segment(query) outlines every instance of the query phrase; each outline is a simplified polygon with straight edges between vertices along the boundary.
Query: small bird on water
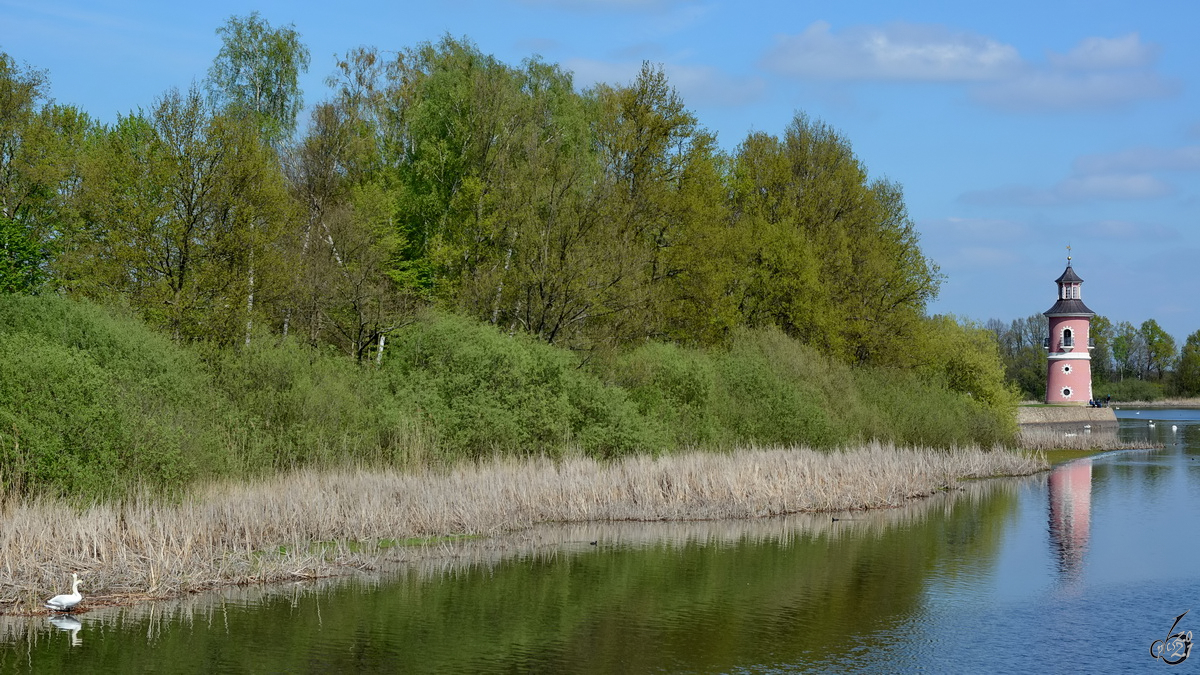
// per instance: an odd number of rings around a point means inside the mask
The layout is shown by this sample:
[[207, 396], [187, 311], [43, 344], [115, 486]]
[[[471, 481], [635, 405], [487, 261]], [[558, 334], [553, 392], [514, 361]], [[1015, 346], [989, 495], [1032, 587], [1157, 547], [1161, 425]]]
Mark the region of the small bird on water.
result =
[[57, 595], [47, 601], [44, 606], [54, 611], [67, 612], [77, 606], [82, 601], [82, 596], [79, 592], [79, 587], [80, 581], [77, 573], [72, 572], [72, 592], [68, 594]]

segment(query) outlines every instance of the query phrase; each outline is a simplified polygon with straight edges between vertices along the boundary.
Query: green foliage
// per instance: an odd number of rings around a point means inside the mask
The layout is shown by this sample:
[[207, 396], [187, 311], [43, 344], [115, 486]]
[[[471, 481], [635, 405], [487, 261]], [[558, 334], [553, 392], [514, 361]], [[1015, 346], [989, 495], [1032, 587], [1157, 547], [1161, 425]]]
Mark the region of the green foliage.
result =
[[621, 391], [605, 387], [579, 369], [579, 362], [569, 353], [519, 335], [508, 335], [458, 316], [435, 314], [398, 332], [383, 363], [393, 395], [418, 408], [433, 430], [438, 451], [450, 459], [505, 453], [557, 455], [574, 447], [603, 456], [614, 456], [640, 450], [656, 450], [662, 444]]
[[233, 404], [236, 414], [230, 421], [243, 440], [239, 460], [248, 471], [312, 465], [334, 465], [343, 463], [394, 464], [416, 463], [422, 450], [422, 431], [414, 411], [401, 407], [401, 401], [388, 396], [384, 378], [375, 370], [346, 357], [305, 347], [293, 340], [274, 341], [264, 336], [241, 350], [211, 350], [208, 360], [215, 388]]
[[1187, 396], [1195, 396], [1200, 395], [1200, 331], [1196, 331], [1188, 336], [1182, 349], [1178, 367], [1175, 374], [1175, 385], [1180, 394]]
[[753, 134], [738, 148], [732, 167], [732, 196], [735, 228], [743, 234], [736, 264], [747, 281], [740, 291], [745, 325], [772, 324], [828, 355], [846, 362], [883, 365], [911, 365], [908, 346], [919, 336], [926, 303], [936, 294], [940, 279], [936, 267], [920, 252], [916, 230], [907, 213], [899, 187], [886, 181], [868, 181], [866, 169], [853, 154], [849, 142], [829, 126], [798, 114], [780, 139], [761, 133]]
[[48, 256], [46, 252], [29, 237], [27, 229], [0, 214], [0, 294], [9, 293], [28, 293], [36, 291], [42, 284], [46, 276], [44, 264]]
[[150, 114], [122, 118], [115, 127], [96, 133], [83, 163], [79, 226], [64, 236], [64, 250], [56, 263], [61, 284], [81, 295], [107, 302], [127, 302], [153, 325], [163, 328], [178, 340], [210, 339], [229, 342], [245, 336], [247, 323], [261, 307], [251, 301], [256, 291], [261, 298], [277, 291], [287, 262], [276, 245], [289, 218], [290, 208], [279, 168], [246, 119], [210, 111], [194, 89], [185, 94], [174, 90], [162, 98]]
[[216, 33], [222, 37], [222, 46], [209, 71], [207, 85], [211, 100], [219, 107], [231, 107], [235, 114], [250, 114], [257, 120], [263, 139], [277, 148], [294, 133], [298, 113], [303, 107], [303, 97], [298, 82], [299, 75], [308, 71], [310, 52], [300, 41], [298, 32], [291, 26], [274, 29], [256, 11], [245, 17], [231, 17]]
[[[424, 465], [495, 454], [621, 454], [756, 443], [830, 446], [867, 438], [941, 444], [1004, 438], [1011, 430], [1012, 400], [990, 332], [923, 314], [941, 279], [924, 254], [898, 185], [870, 177], [842, 134], [799, 113], [780, 137], [754, 132], [729, 156], [689, 110], [660, 67], [647, 63], [632, 82], [577, 91], [567, 70], [532, 58], [514, 68], [454, 37], [391, 53], [360, 47], [339, 60], [335, 99], [316, 106], [304, 139], [284, 152], [302, 98], [296, 81], [309, 59], [293, 28], [273, 29], [256, 14], [228, 21], [208, 82], [208, 105], [197, 90], [167, 92], [155, 106], [105, 127], [44, 100], [45, 76], [0, 59], [0, 249], [4, 289], [29, 290], [48, 272], [51, 288], [133, 311], [140, 320], [85, 304], [51, 299], [41, 320], [29, 305], [5, 304], [15, 319], [0, 332], [21, 368], [8, 368], [5, 446], [55, 468], [22, 473], [24, 483], [84, 493], [125, 490], [135, 480], [171, 488], [206, 475], [248, 475], [285, 467], [351, 461]], [[82, 373], [78, 392], [61, 392], [69, 368]], [[22, 383], [24, 371], [43, 374], [45, 390]], [[102, 399], [116, 402], [113, 414], [97, 422]], [[152, 334], [147, 325], [172, 336], [174, 345]]]
[[777, 331], [769, 330], [764, 332], [744, 333], [735, 338], [730, 350], [719, 361], [723, 395], [717, 418], [728, 430], [733, 444], [802, 445], [826, 448], [844, 439], [845, 430], [835, 428], [830, 417], [829, 407], [818, 384], [802, 377], [803, 372], [810, 369], [810, 361], [815, 355]]
[[47, 275], [47, 264], [59, 234], [73, 222], [72, 198], [79, 186], [77, 163], [83, 139], [93, 123], [83, 114], [71, 107], [55, 105], [47, 99], [48, 80], [45, 72], [17, 65], [10, 56], [0, 51], [0, 292], [30, 292], [40, 288]]
[[102, 311], [97, 307], [55, 297], [0, 296], [0, 444], [5, 488], [53, 492], [82, 497], [118, 495], [135, 488], [170, 489], [223, 470], [219, 431], [208, 425], [220, 403], [207, 397], [198, 361], [140, 323]]
[[717, 364], [699, 352], [685, 349], [669, 343], [647, 343], [619, 356], [607, 370], [610, 378], [624, 389], [643, 415], [663, 433], [671, 436], [675, 447], [700, 447], [716, 445], [723, 441], [723, 430], [719, 428], [714, 413], [718, 388]]
[[1004, 440], [1013, 411], [962, 395], [941, 379], [895, 370], [853, 368], [831, 359], [774, 329], [737, 332], [729, 348], [702, 350], [655, 342], [582, 364], [577, 355], [521, 334], [507, 334], [468, 318], [432, 312], [396, 332], [380, 368], [328, 350], [262, 336], [238, 350], [209, 343], [199, 351], [175, 343], [122, 312], [57, 296], [0, 296], [0, 456], [4, 491], [61, 493], [84, 498], [118, 496], [140, 488], [174, 491], [205, 477], [256, 475], [287, 468], [352, 463], [420, 467], [488, 456], [581, 453], [602, 457], [690, 448], [727, 449], [747, 444], [828, 447], [869, 438], [936, 445]]
[[997, 320], [988, 320], [988, 329], [994, 334], [1006, 380], [1027, 400], [1044, 400], [1046, 391], [1047, 369], [1047, 351], [1044, 346], [1044, 339], [1048, 335], [1047, 318], [1042, 314], [1035, 314], [1023, 319], [1016, 319], [1006, 326]]
[[950, 389], [965, 394], [985, 406], [996, 408], [1015, 408], [1018, 396], [1006, 383], [994, 333], [974, 324], [945, 316], [935, 316], [926, 323], [929, 333], [926, 339], [927, 351], [920, 369], [945, 383]]
[[748, 444], [831, 446], [870, 439], [939, 446], [1010, 441], [1015, 430], [1013, 400], [1003, 395], [992, 402], [969, 397], [951, 387], [942, 373], [920, 376], [912, 371], [847, 366], [773, 329], [737, 331], [728, 349], [700, 351], [652, 342], [600, 367], [606, 377], [625, 388], [641, 412], [668, 435], [674, 447], [730, 448]]
[[1165, 395], [1163, 384], [1134, 378], [1125, 379], [1093, 387], [1094, 394], [1099, 397], [1111, 396], [1113, 401], [1141, 401], [1150, 402], [1162, 399]]
[[1114, 369], [1113, 347], [1114, 327], [1110, 319], [1101, 315], [1094, 315], [1090, 322], [1089, 337], [1094, 343], [1091, 353], [1091, 369], [1094, 379], [1098, 381], [1108, 381], [1113, 379]]
[[1146, 375], [1152, 374], [1157, 379], [1161, 381], [1166, 373], [1173, 368], [1176, 358], [1176, 345], [1173, 337], [1169, 334], [1153, 319], [1149, 319], [1141, 324], [1139, 331], [1142, 336], [1146, 349]]

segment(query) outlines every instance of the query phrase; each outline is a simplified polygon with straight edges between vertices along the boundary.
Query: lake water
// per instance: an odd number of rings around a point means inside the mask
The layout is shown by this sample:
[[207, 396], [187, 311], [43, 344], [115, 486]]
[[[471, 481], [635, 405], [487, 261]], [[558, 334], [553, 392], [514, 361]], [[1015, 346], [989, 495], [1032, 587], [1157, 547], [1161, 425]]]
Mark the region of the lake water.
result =
[[[456, 560], [386, 574], [225, 592], [135, 607], [98, 610], [71, 618], [0, 619], [0, 672], [230, 672], [611, 672], [772, 673], [815, 672], [1115, 672], [1172, 669], [1149, 654], [1153, 641], [1164, 639], [1181, 613], [1176, 632], [1200, 629], [1200, 551], [1195, 534], [1200, 494], [1200, 410], [1118, 410], [1123, 437], [1162, 441], [1164, 449], [1123, 451], [1066, 464], [1040, 476], [982, 482], [887, 512], [805, 515], [755, 521], [595, 525], [541, 528], [506, 541], [462, 543]], [[1178, 670], [1198, 667], [1199, 653]]]

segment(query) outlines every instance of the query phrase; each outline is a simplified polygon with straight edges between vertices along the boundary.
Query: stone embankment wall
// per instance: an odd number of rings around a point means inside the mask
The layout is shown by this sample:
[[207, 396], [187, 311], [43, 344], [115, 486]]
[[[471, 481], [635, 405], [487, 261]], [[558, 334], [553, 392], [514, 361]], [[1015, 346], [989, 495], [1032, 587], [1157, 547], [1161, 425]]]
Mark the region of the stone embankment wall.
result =
[[1022, 406], [1018, 408], [1017, 422], [1021, 425], [1090, 425], [1094, 428], [1100, 426], [1109, 426], [1116, 427], [1118, 423], [1114, 410], [1110, 408], [1095, 408], [1083, 406], [1061, 406], [1046, 405], [1042, 406]]

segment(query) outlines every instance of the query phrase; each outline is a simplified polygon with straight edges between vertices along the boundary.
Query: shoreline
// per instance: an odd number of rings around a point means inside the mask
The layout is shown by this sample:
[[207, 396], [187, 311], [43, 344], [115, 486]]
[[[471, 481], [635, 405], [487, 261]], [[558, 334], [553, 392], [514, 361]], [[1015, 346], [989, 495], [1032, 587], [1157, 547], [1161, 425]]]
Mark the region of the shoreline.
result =
[[328, 577], [451, 553], [453, 539], [496, 536], [528, 530], [540, 524], [639, 521], [691, 521], [759, 518], [779, 515], [892, 508], [949, 489], [966, 479], [1037, 474], [1050, 466], [1043, 457], [1001, 449], [915, 449], [872, 443], [850, 450], [748, 449], [730, 453], [697, 452], [659, 457], [634, 456], [605, 463], [587, 458], [488, 460], [443, 472], [406, 473], [367, 469], [304, 470], [241, 484], [217, 484], [199, 488], [176, 504], [149, 499], [77, 509], [62, 501], [39, 499], [0, 505], [0, 562], [9, 577], [0, 587], [0, 614], [46, 614], [41, 602], [59, 592], [72, 571], [82, 574], [84, 600], [77, 613], [108, 606], [175, 597], [222, 587]]

